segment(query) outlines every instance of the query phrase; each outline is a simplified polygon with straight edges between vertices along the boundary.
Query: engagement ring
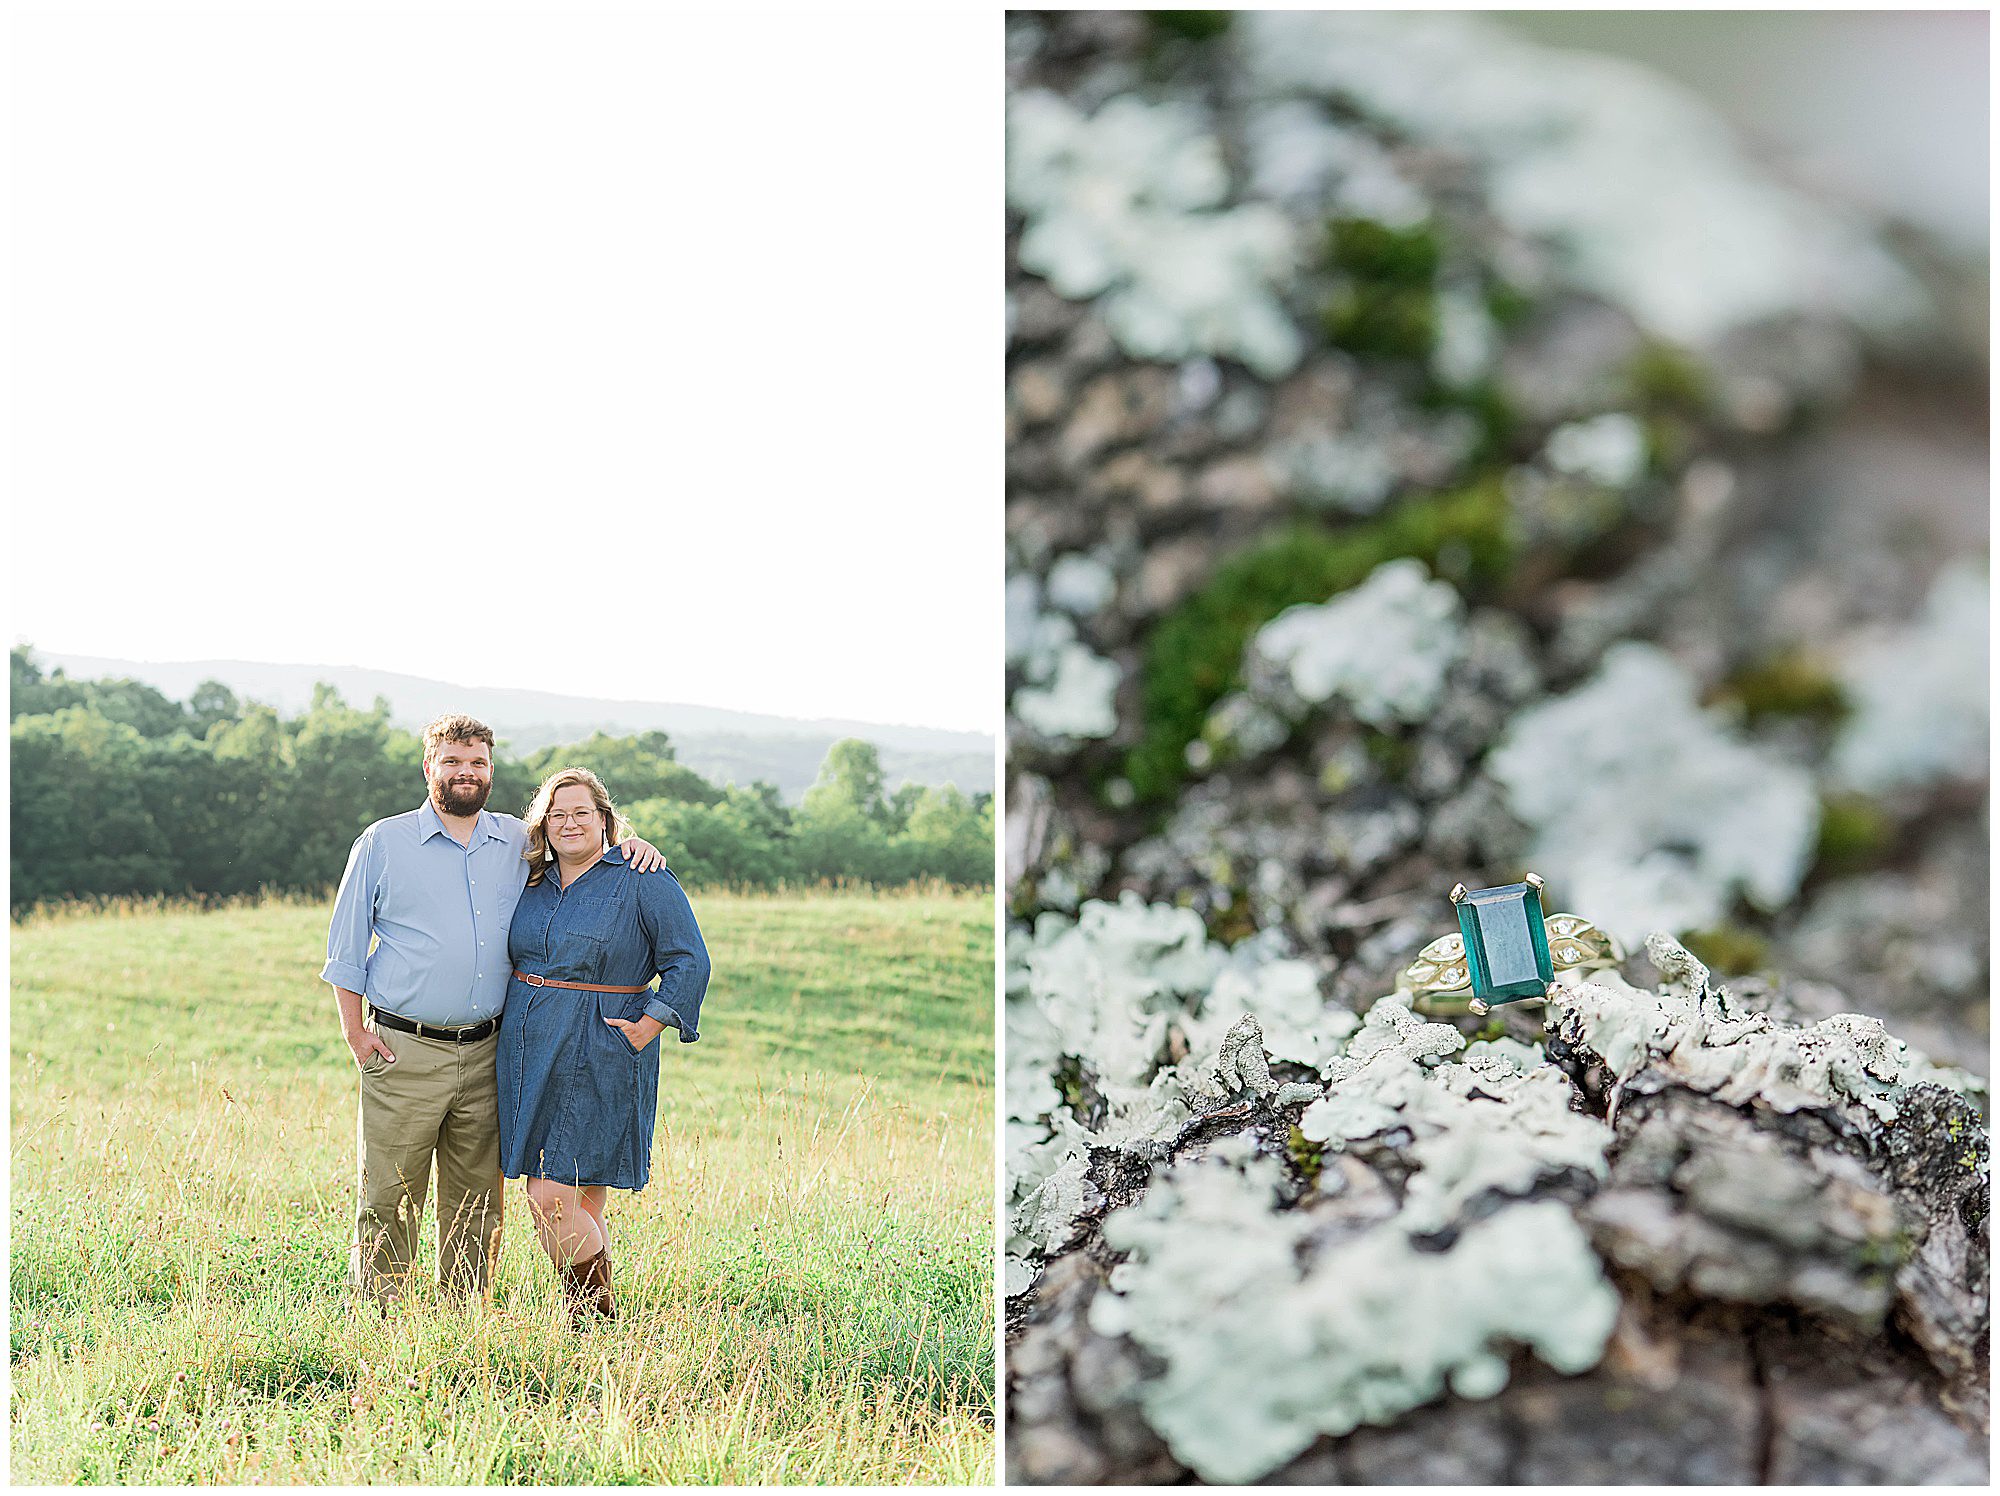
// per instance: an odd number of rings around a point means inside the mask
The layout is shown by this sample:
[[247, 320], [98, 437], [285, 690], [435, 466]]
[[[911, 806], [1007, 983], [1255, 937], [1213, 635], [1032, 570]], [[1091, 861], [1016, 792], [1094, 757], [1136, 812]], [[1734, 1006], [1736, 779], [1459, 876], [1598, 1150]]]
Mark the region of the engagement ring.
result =
[[1496, 1004], [1554, 995], [1557, 976], [1616, 966], [1625, 955], [1615, 938], [1579, 915], [1564, 913], [1543, 917], [1541, 896], [1544, 880], [1531, 871], [1523, 882], [1470, 891], [1459, 883], [1449, 892], [1459, 920], [1460, 932], [1431, 941], [1397, 977], [1396, 992], [1410, 998], [1414, 1008], [1431, 1014], [1470, 1012], [1484, 1015]]

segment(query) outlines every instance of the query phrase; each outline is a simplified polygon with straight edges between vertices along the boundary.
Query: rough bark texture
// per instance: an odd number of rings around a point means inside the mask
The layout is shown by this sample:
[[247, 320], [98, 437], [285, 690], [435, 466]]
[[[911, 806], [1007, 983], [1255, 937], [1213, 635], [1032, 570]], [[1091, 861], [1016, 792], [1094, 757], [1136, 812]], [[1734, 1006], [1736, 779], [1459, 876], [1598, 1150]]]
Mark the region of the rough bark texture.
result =
[[[1721, 1102], [1652, 1067], [1607, 1085], [1602, 1057], [1575, 1043], [1551, 1045], [1575, 1079], [1577, 1104], [1614, 1113], [1609, 1173], [1601, 1183], [1573, 1173], [1544, 1180], [1535, 1195], [1573, 1204], [1620, 1295], [1617, 1321], [1598, 1366], [1566, 1378], [1519, 1353], [1498, 1396], [1416, 1408], [1390, 1425], [1326, 1439], [1265, 1477], [1276, 1484], [1983, 1483], [1986, 1473], [1989, 1251], [1987, 1145], [1979, 1113], [1962, 1095], [1928, 1082], [1906, 1090], [1890, 1123], [1833, 1106], [1787, 1111]], [[1087, 1310], [1121, 1256], [1101, 1236], [1105, 1216], [1140, 1199], [1157, 1171], [1200, 1156], [1221, 1137], [1243, 1136], [1288, 1168], [1295, 1209], [1322, 1213], [1321, 1235], [1364, 1230], [1389, 1214], [1412, 1171], [1396, 1132], [1326, 1163], [1342, 1176], [1336, 1192], [1298, 1170], [1289, 1146], [1304, 1104], [1274, 1107], [1266, 1097], [1188, 1124], [1156, 1158], [1100, 1147], [1088, 1159], [1097, 1200], [1031, 1292], [1009, 1302], [1007, 1359], [1010, 1479], [1028, 1483], [1168, 1483], [1191, 1477], [1146, 1419], [1134, 1394], [1160, 1364], [1130, 1340], [1093, 1333]], [[1477, 1264], [1467, 1265], [1466, 1295], [1480, 1293]], [[1467, 1221], [1504, 1201], [1473, 1202]]]

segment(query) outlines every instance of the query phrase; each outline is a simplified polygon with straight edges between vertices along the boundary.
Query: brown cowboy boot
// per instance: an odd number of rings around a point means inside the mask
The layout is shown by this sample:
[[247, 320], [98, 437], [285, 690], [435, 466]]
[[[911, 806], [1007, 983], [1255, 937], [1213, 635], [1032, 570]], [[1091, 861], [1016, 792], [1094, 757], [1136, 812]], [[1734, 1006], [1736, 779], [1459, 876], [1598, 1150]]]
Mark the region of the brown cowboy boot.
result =
[[608, 1320], [616, 1320], [616, 1313], [610, 1287], [611, 1264], [607, 1248], [588, 1260], [575, 1262], [561, 1270], [562, 1286], [573, 1327], [579, 1327], [592, 1313]]
[[608, 1321], [615, 1321], [618, 1317], [611, 1287], [612, 1259], [607, 1245], [586, 1267], [589, 1273], [589, 1282], [594, 1294], [592, 1307], [597, 1314]]

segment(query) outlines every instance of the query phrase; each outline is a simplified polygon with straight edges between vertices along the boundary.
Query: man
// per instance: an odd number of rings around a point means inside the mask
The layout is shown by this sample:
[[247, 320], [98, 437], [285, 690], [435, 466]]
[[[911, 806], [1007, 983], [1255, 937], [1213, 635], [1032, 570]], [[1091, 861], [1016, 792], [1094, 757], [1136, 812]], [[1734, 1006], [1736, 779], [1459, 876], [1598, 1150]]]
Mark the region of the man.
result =
[[[425, 729], [423, 766], [429, 794], [419, 808], [372, 823], [356, 839], [336, 898], [322, 978], [334, 987], [342, 1032], [360, 1070], [358, 1214], [349, 1278], [359, 1294], [386, 1305], [408, 1287], [434, 1158], [438, 1177], [440, 1287], [451, 1297], [486, 1292], [499, 1245], [502, 1216], [495, 1054], [510, 970], [508, 928], [526, 879], [525, 828], [518, 818], [484, 810], [492, 785], [493, 732], [472, 717], [447, 714]], [[651, 844], [631, 837], [618, 848], [642, 872], [664, 864]]]

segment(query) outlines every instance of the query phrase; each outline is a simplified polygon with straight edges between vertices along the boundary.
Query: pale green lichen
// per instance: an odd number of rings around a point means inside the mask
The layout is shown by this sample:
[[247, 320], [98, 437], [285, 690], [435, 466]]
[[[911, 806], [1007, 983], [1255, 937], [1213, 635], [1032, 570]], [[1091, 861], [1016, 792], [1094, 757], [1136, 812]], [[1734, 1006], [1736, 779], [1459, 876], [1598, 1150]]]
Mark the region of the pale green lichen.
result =
[[1176, 101], [1152, 103], [1131, 95], [1116, 96], [1088, 117], [1054, 93], [1033, 89], [1009, 99], [1007, 188], [1009, 201], [1027, 220], [1019, 242], [1019, 263], [1068, 299], [1094, 298], [1107, 326], [1125, 351], [1134, 358], [1176, 361], [1203, 354], [1233, 357], [1267, 379], [1289, 373], [1303, 353], [1303, 338], [1275, 292], [1297, 268], [1296, 232], [1284, 213], [1266, 203], [1226, 207], [1230, 184], [1221, 151], [1196, 107]]
[[1608, 650], [1597, 673], [1576, 690], [1518, 713], [1483, 766], [1533, 833], [1525, 858], [1559, 890], [1564, 907], [1587, 911], [1596, 923], [1628, 942], [1663, 924], [1680, 931], [1720, 922], [1740, 894], [1767, 911], [1779, 908], [1796, 893], [1814, 851], [1819, 809], [1813, 781], [1804, 770], [1736, 737], [1726, 722], [1700, 708], [1694, 683], [1672, 658], [1652, 645], [1625, 641]]
[[[1007, 1101], [1006, 1155], [1010, 1194], [1010, 1248], [1032, 1275], [1039, 1257], [1061, 1249], [1078, 1214], [1092, 1203], [1083, 1163], [1091, 1147], [1116, 1148], [1155, 1158], [1190, 1120], [1246, 1096], [1283, 1106], [1317, 1095], [1317, 1088], [1270, 1078], [1265, 1051], [1315, 1067], [1333, 1055], [1357, 1023], [1352, 1013], [1324, 1006], [1311, 965], [1288, 958], [1272, 938], [1251, 939], [1232, 951], [1209, 939], [1199, 916], [1187, 909], [1146, 904], [1130, 892], [1116, 904], [1088, 900], [1075, 918], [1045, 913], [1030, 931], [1015, 929], [1006, 940]], [[1071, 1071], [1088, 1084], [1096, 1104], [1087, 1127], [1056, 1078]]]
[[1372, 1006], [1344, 1054], [1328, 1062], [1321, 1071], [1332, 1083], [1349, 1079], [1377, 1056], [1387, 1055], [1423, 1062], [1440, 1060], [1465, 1048], [1465, 1037], [1452, 1025], [1422, 1020], [1400, 998], [1385, 997]]
[[1072, 1238], [1077, 1217], [1101, 1203], [1101, 1195], [1088, 1178], [1086, 1155], [1073, 1152], [1021, 1199], [1013, 1215], [1008, 1245], [1010, 1251], [1021, 1255], [1031, 1251], [1045, 1255], [1059, 1252]]
[[1116, 904], [1087, 901], [1074, 921], [1057, 914], [1043, 915], [1036, 923], [1033, 940], [1019, 950], [1025, 977], [1023, 988], [1032, 1008], [1049, 1023], [1059, 1052], [1082, 1059], [1101, 1083], [1124, 1086], [1143, 1084], [1162, 1060], [1169, 1018], [1189, 1008], [1194, 997], [1208, 990], [1227, 954], [1209, 942], [1201, 917], [1190, 910], [1146, 903], [1130, 892]]
[[1341, 1042], [1356, 1030], [1359, 1020], [1345, 1008], [1327, 1005], [1320, 991], [1320, 973], [1311, 963], [1274, 954], [1278, 948], [1268, 934], [1237, 947], [1217, 975], [1199, 1010], [1187, 1025], [1191, 1052], [1212, 1048], [1218, 1028], [1225, 1032], [1247, 1016], [1259, 1025], [1262, 1047], [1272, 1058], [1317, 1068], [1340, 1050]]
[[1253, 682], [1275, 675], [1283, 681], [1284, 692], [1300, 711], [1337, 699], [1359, 721], [1381, 727], [1424, 720], [1436, 706], [1446, 675], [1460, 651], [1464, 606], [1448, 583], [1432, 580], [1426, 566], [1412, 558], [1398, 558], [1378, 566], [1363, 582], [1323, 603], [1290, 607], [1258, 631], [1250, 643], [1245, 673]]
[[[1601, 1175], [1607, 1128], [1568, 1109], [1569, 1084], [1531, 1045], [1484, 1040], [1454, 1063], [1466, 1040], [1449, 1025], [1425, 1022], [1393, 998], [1375, 1005], [1341, 1053], [1329, 1052], [1323, 1034], [1294, 1051], [1318, 1060], [1330, 1086], [1304, 1113], [1299, 1132], [1331, 1153], [1398, 1128], [1411, 1136], [1403, 1153], [1415, 1167], [1396, 1211], [1358, 1234], [1323, 1232], [1310, 1199], [1291, 1211], [1277, 1209], [1283, 1173], [1239, 1134], [1156, 1177], [1137, 1204], [1106, 1217], [1105, 1244], [1130, 1254], [1090, 1309], [1091, 1327], [1103, 1334], [1128, 1334], [1165, 1363], [1137, 1394], [1146, 1416], [1184, 1462], [1210, 1481], [1245, 1481], [1264, 1475], [1323, 1434], [1341, 1434], [1364, 1422], [1384, 1422], [1449, 1390], [1463, 1397], [1493, 1396], [1507, 1381], [1506, 1348], [1525, 1345], [1556, 1369], [1575, 1373], [1596, 1362], [1617, 1306], [1583, 1234], [1563, 1205], [1513, 1202], [1478, 1220], [1474, 1200], [1522, 1195], [1571, 1169]], [[1188, 1092], [1196, 1116], [1253, 1096], [1282, 1106], [1316, 1094], [1302, 1082], [1280, 1086], [1269, 1073], [1255, 1016], [1233, 1022], [1210, 1069]], [[1475, 1273], [1483, 1291], [1471, 1300], [1456, 1291]], [[1461, 1311], [1441, 1318], [1430, 1306], [1448, 1296]], [[1441, 1251], [1433, 1237], [1449, 1227], [1457, 1234]]]
[[1254, 1016], [1247, 1014], [1229, 1028], [1213, 1066], [1190, 1086], [1188, 1099], [1191, 1110], [1197, 1116], [1211, 1115], [1245, 1101], [1270, 1100], [1274, 1107], [1283, 1107], [1319, 1097], [1319, 1086], [1301, 1082], [1278, 1083], [1270, 1073], [1263, 1031]]
[[1889, 1122], [1897, 1118], [1899, 1098], [1912, 1086], [1928, 1082], [1963, 1091], [1977, 1084], [1962, 1072], [1932, 1065], [1888, 1033], [1881, 1020], [1862, 1014], [1837, 1014], [1806, 1027], [1785, 1024], [1765, 1013], [1744, 1010], [1708, 978], [1705, 966], [1657, 931], [1647, 946], [1670, 979], [1686, 982], [1686, 992], [1637, 990], [1612, 971], [1562, 987], [1546, 1014], [1550, 1032], [1601, 1057], [1615, 1079], [1622, 1083], [1650, 1066], [1688, 1086], [1734, 1106], [1760, 1105], [1782, 1112], [1818, 1109], [1849, 1112], [1859, 1121]]
[[1090, 1307], [1090, 1324], [1099, 1333], [1129, 1335], [1161, 1359], [1165, 1369], [1139, 1389], [1140, 1406], [1180, 1459], [1210, 1482], [1248, 1482], [1267, 1474], [1325, 1434], [1343, 1434], [1365, 1422], [1384, 1423], [1450, 1389], [1464, 1397], [1490, 1397], [1506, 1384], [1508, 1347], [1523, 1345], [1560, 1371], [1579, 1372], [1597, 1362], [1618, 1307], [1587, 1241], [1565, 1207], [1550, 1202], [1518, 1206], [1468, 1226], [1447, 1251], [1421, 1251], [1395, 1222], [1325, 1246], [1310, 1210], [1276, 1210], [1282, 1175], [1277, 1163], [1220, 1148], [1158, 1181], [1138, 1203], [1107, 1218], [1105, 1241], [1130, 1255]]
[[1612, 412], [1561, 426], [1551, 433], [1545, 448], [1548, 463], [1559, 471], [1578, 476], [1608, 487], [1622, 488], [1636, 481], [1644, 472], [1647, 459], [1647, 442], [1644, 428], [1633, 416], [1620, 412]]
[[1076, 618], [1086, 617], [1104, 604], [1115, 589], [1115, 579], [1102, 562], [1078, 554], [1061, 557], [1051, 569], [1046, 585], [1030, 573], [1018, 573], [1009, 579], [1005, 601], [1007, 665], [1021, 674], [1009, 706], [1015, 718], [1043, 738], [1054, 742], [1105, 738], [1117, 731], [1116, 695], [1123, 673], [1116, 663], [1097, 654], [1079, 638]]
[[1254, 105], [1247, 113], [1245, 128], [1253, 191], [1301, 212], [1370, 221], [1401, 230], [1421, 224], [1433, 212], [1430, 200], [1398, 167], [1391, 153], [1378, 138], [1352, 124], [1333, 120], [1325, 109], [1301, 100], [1282, 100]]
[[[1619, 1304], [1577, 1215], [1548, 1190], [1589, 1198], [1608, 1177], [1613, 1128], [1576, 1108], [1576, 1085], [1535, 1046], [1499, 1035], [1475, 1041], [1386, 997], [1359, 1024], [1312, 1015], [1313, 971], [1264, 937], [1224, 953], [1190, 912], [1127, 900], [1045, 920], [1009, 940], [1011, 1218], [1007, 1291], [1030, 1292], [1041, 1261], [1076, 1245], [1079, 1224], [1105, 1206], [1091, 1164], [1098, 1149], [1153, 1169], [1133, 1203], [1104, 1216], [1102, 1243], [1125, 1256], [1087, 1311], [1095, 1333], [1130, 1337], [1160, 1364], [1134, 1391], [1146, 1419], [1185, 1464], [1208, 1481], [1256, 1481], [1324, 1436], [1385, 1422], [1439, 1396], [1490, 1397], [1507, 1384], [1509, 1351], [1520, 1346], [1569, 1375], [1597, 1364]], [[1801, 1030], [1741, 1009], [1686, 949], [1657, 934], [1647, 946], [1669, 986], [1644, 993], [1610, 972], [1566, 984], [1547, 1005], [1550, 1033], [1573, 1053], [1596, 1055], [1619, 1083], [1650, 1067], [1733, 1106], [1852, 1108], [1857, 1120], [1890, 1120], [1906, 1087], [1954, 1078], [1913, 1056], [1874, 1020], [1845, 1014]], [[1066, 1104], [1023, 1119], [1063, 1090], [1048, 1077], [1070, 1064], [1094, 1077], [1100, 1098], [1087, 1128]], [[1744, 1178], [1712, 1168], [1689, 1183], [1716, 1212], [1744, 1214]], [[1325, 1078], [1325, 1091], [1272, 1075], [1266, 1032]], [[1357, 1210], [1349, 1197], [1388, 1150], [1398, 1184]], [[1216, 1118], [1252, 1118], [1246, 1130], [1213, 1137]], [[1270, 1110], [1309, 1101], [1294, 1128]]]
[[1073, 640], [1063, 643], [1054, 654], [1045, 677], [1016, 689], [1011, 706], [1016, 719], [1047, 739], [1099, 739], [1111, 736], [1118, 726], [1115, 697], [1123, 673], [1116, 663], [1097, 655], [1086, 646]]
[[1338, 1149], [1400, 1128], [1412, 1136], [1405, 1155], [1420, 1167], [1409, 1183], [1399, 1221], [1408, 1232], [1432, 1232], [1449, 1225], [1470, 1201], [1487, 1193], [1523, 1196], [1540, 1181], [1570, 1168], [1602, 1178], [1611, 1133], [1604, 1124], [1571, 1110], [1572, 1088], [1559, 1070], [1541, 1063], [1534, 1047], [1488, 1042], [1469, 1050], [1461, 1063], [1434, 1063], [1466, 1046], [1462, 1035], [1449, 1025], [1424, 1022], [1393, 997], [1377, 1002], [1344, 1058], [1327, 1067], [1328, 1095], [1308, 1108], [1298, 1124], [1305, 1138]]
[[1844, 784], [1873, 794], [1924, 784], [1946, 777], [1983, 778], [1988, 760], [1988, 640], [1990, 589], [1983, 565], [1961, 561], [1938, 576], [1916, 621], [1859, 646], [1841, 668], [1842, 684], [1855, 709], [1842, 726], [1831, 757], [1831, 771]]
[[[1678, 340], [1702, 344], [1769, 318], [1830, 313], [1872, 328], [1906, 326], [1927, 304], [1914, 278], [1853, 215], [1786, 189], [1749, 161], [1710, 108], [1688, 91], [1627, 62], [1533, 45], [1482, 19], [1445, 12], [1244, 12], [1240, 31], [1260, 92], [1270, 99], [1332, 99], [1384, 122], [1420, 149], [1456, 155], [1483, 177], [1486, 201], [1499, 222], [1554, 249], [1566, 280], [1625, 308], [1648, 329]], [[1290, 178], [1310, 175], [1296, 158], [1310, 154], [1319, 136], [1306, 134], [1291, 148]]]
[[1073, 553], [1061, 556], [1050, 566], [1045, 585], [1045, 592], [1049, 604], [1074, 617], [1083, 618], [1094, 615], [1107, 605], [1115, 595], [1117, 583], [1112, 569], [1098, 557]]

